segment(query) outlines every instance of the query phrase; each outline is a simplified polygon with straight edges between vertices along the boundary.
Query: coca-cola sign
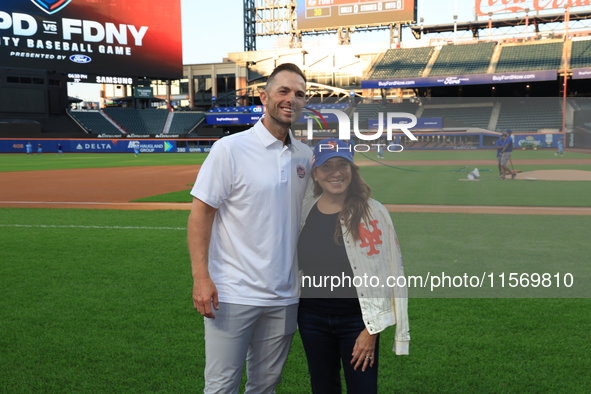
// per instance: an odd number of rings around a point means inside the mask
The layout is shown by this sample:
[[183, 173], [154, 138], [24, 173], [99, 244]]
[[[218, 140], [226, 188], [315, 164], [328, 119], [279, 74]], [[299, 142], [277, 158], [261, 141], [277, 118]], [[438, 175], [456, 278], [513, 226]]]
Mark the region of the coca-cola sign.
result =
[[528, 8], [530, 13], [534, 13], [538, 11], [555, 10], [562, 12], [565, 6], [576, 7], [587, 6], [591, 5], [591, 0], [475, 0], [475, 9], [478, 16], [487, 16], [490, 12], [494, 14], [503, 13], [514, 13], [525, 12]]

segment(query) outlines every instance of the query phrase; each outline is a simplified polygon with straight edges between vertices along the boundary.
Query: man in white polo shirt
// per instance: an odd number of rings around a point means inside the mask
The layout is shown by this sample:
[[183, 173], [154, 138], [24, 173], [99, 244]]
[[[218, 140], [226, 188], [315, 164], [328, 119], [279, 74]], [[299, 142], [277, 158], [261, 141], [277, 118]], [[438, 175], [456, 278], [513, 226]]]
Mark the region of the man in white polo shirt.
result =
[[302, 201], [308, 184], [312, 153], [309, 147], [295, 139], [289, 128], [300, 117], [305, 101], [306, 79], [300, 69], [292, 64], [282, 64], [272, 72], [260, 97], [265, 109], [265, 116], [250, 129], [224, 138], [216, 142], [201, 169], [191, 193], [194, 197], [188, 224], [188, 243], [192, 265], [194, 306], [205, 318], [206, 365], [205, 370], [205, 393], [238, 393], [243, 367], [246, 359], [248, 380], [245, 393], [273, 393], [281, 378], [281, 373], [296, 326], [298, 297], [298, 272], [295, 257]]

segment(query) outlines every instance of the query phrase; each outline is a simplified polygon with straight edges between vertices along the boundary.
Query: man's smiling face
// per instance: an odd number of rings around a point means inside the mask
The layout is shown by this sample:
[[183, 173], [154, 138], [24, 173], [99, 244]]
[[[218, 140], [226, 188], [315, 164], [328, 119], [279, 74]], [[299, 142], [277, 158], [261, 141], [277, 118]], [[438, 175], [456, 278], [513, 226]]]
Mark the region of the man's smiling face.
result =
[[265, 91], [261, 92], [261, 100], [265, 107], [267, 122], [264, 122], [268, 129], [279, 127], [283, 129], [289, 129], [292, 123], [297, 121], [300, 117], [305, 103], [305, 80], [299, 75], [290, 71], [285, 70], [278, 73]]

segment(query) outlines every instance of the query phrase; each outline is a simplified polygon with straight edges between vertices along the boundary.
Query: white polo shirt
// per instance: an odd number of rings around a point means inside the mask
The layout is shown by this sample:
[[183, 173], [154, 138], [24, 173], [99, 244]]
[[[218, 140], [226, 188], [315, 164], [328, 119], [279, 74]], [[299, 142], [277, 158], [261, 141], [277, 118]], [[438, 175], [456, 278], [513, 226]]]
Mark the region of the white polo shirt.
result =
[[297, 303], [299, 283], [296, 253], [302, 202], [310, 176], [312, 151], [309, 147], [293, 138], [290, 131], [291, 142], [287, 147], [273, 136], [259, 120], [251, 129], [223, 138], [215, 143], [209, 155], [203, 164], [191, 193], [196, 198], [217, 209], [214, 221], [209, 251], [209, 273], [217, 288], [220, 302], [257, 306], [279, 306]]

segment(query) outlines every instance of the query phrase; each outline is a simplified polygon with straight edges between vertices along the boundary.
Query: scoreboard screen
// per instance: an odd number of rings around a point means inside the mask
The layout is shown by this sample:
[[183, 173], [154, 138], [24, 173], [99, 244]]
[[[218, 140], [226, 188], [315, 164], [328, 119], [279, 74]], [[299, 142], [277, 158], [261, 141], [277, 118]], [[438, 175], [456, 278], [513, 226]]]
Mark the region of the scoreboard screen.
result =
[[91, 75], [103, 76], [107, 78], [124, 77], [149, 77], [167, 79], [182, 78], [182, 45], [180, 0], [155, 1], [151, 0], [0, 0], [0, 67], [38, 69], [64, 72], [83, 82], [98, 82], [81, 77]]
[[416, 22], [416, 0], [297, 0], [297, 21], [299, 30], [327, 29], [343, 27], [386, 23], [409, 22]]

